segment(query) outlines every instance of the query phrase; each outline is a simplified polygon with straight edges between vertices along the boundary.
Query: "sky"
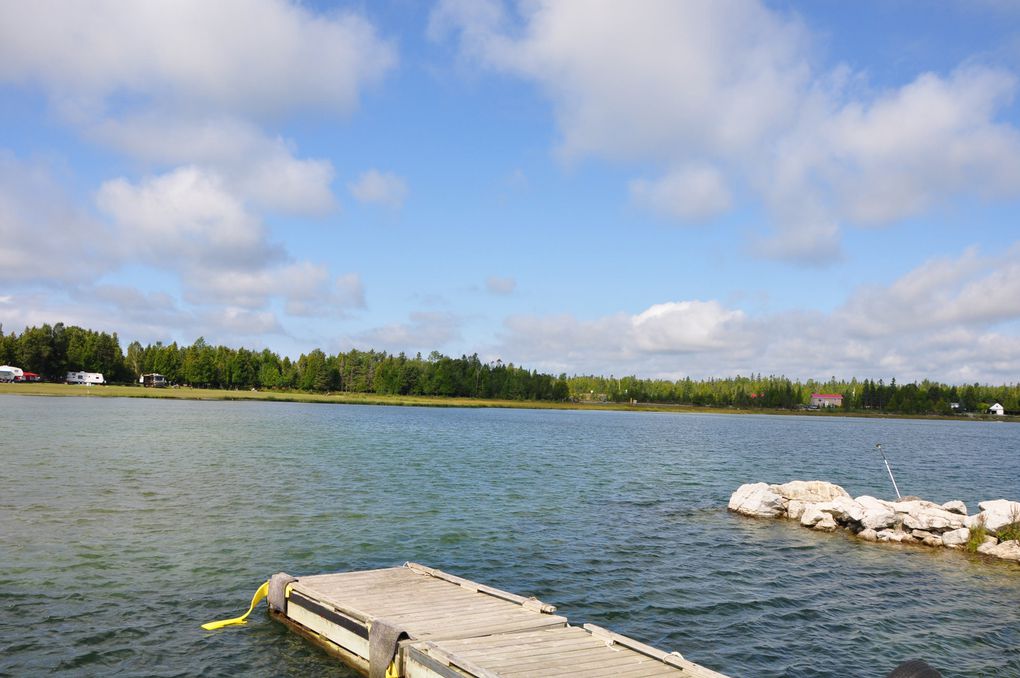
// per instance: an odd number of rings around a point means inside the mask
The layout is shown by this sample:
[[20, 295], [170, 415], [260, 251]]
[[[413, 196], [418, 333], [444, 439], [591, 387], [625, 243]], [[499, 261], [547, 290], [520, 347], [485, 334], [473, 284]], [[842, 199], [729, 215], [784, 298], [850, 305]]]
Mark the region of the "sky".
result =
[[1020, 0], [716, 0], [554, 1], [381, 0], [345, 3], [272, 0], [101, 0], [80, 2], [0, 2], [0, 322], [5, 333], [56, 321], [119, 334], [122, 344], [204, 340], [296, 357], [313, 349], [468, 354], [548, 372], [676, 379], [776, 373], [799, 379], [860, 378], [1016, 384], [1020, 375]]

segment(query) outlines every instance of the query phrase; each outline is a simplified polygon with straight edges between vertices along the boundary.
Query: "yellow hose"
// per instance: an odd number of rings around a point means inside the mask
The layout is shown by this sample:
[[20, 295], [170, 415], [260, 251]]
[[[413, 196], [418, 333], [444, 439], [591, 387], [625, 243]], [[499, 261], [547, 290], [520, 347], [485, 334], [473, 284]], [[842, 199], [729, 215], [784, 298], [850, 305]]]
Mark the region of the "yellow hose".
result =
[[246, 624], [246, 619], [252, 612], [257, 604], [268, 595], [269, 580], [260, 586], [253, 596], [249, 609], [244, 615], [235, 618], [211, 622], [201, 625], [204, 630], [214, 630], [233, 625], [241, 625]]

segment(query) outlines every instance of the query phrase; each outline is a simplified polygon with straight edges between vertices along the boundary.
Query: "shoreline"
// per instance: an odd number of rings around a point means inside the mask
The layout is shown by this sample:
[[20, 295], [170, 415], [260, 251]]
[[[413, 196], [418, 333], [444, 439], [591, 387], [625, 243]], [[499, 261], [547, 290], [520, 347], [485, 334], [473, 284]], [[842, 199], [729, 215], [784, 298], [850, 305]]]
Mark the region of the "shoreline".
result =
[[49, 397], [113, 397], [195, 400], [290, 402], [358, 405], [523, 409], [543, 409], [589, 411], [617, 411], [686, 414], [722, 414], [893, 419], [999, 422], [1018, 423], [1020, 417], [984, 415], [914, 415], [893, 413], [804, 410], [726, 408], [654, 403], [604, 403], [498, 400], [436, 396], [388, 395], [361, 393], [310, 393], [298, 391], [249, 391], [185, 387], [156, 389], [132, 385], [128, 386], [114, 385], [90, 386], [48, 383], [0, 383], [0, 395], [19, 395]]

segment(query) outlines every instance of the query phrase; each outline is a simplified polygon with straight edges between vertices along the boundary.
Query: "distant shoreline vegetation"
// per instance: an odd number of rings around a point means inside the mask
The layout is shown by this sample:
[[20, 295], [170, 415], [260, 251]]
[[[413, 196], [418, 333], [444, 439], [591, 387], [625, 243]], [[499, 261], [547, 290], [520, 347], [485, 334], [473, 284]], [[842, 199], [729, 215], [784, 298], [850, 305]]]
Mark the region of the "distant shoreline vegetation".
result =
[[328, 355], [318, 348], [294, 361], [265, 349], [260, 352], [209, 345], [201, 337], [189, 346], [131, 343], [123, 353], [117, 335], [56, 323], [5, 335], [0, 327], [0, 364], [14, 365], [42, 376], [45, 380], [62, 382], [68, 371], [102, 372], [110, 383], [137, 384], [140, 374], [157, 373], [164, 375], [168, 383], [202, 388], [249, 391], [253, 389], [411, 397], [419, 396], [493, 400], [690, 406], [747, 410], [799, 410], [807, 407], [813, 393], [842, 394], [840, 411], [945, 416], [960, 413], [984, 413], [992, 403], [1000, 403], [1008, 413], [1020, 412], [1020, 384], [996, 386], [976, 384], [957, 386], [928, 381], [905, 384], [867, 380], [800, 381], [772, 375], [677, 381], [620, 377], [549, 375], [499, 361], [484, 363], [475, 355], [452, 358], [434, 351], [427, 357], [354, 350]]

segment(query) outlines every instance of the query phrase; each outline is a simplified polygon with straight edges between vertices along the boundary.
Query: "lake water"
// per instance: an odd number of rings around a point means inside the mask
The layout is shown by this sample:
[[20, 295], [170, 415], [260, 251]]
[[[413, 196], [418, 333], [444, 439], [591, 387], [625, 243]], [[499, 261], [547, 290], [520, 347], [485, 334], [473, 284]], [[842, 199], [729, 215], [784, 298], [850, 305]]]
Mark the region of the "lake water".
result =
[[400, 565], [410, 559], [554, 604], [574, 623], [595, 622], [734, 676], [882, 676], [906, 658], [924, 658], [948, 676], [1020, 676], [1020, 567], [945, 550], [864, 544], [841, 534], [818, 534], [785, 521], [757, 521], [726, 512], [727, 497], [743, 482], [823, 479], [842, 484], [853, 495], [891, 496], [891, 484], [873, 445], [883, 442], [902, 492], [942, 502], [962, 498], [973, 513], [982, 499], [1020, 498], [1020, 426], [1002, 423], [479, 409], [436, 409], [298, 404], [3, 396], [0, 401], [0, 675], [354, 675], [257, 609], [248, 625], [209, 633], [199, 624], [242, 613], [256, 587], [275, 571], [305, 574]]

